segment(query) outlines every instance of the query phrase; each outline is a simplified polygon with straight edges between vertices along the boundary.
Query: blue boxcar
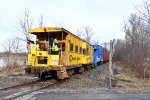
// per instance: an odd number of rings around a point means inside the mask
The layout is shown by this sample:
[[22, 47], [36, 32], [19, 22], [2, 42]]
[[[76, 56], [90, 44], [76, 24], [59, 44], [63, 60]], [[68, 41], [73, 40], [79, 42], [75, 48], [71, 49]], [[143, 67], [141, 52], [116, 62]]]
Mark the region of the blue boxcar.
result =
[[93, 45], [94, 50], [93, 55], [93, 67], [95, 67], [103, 62], [103, 47], [99, 45]]

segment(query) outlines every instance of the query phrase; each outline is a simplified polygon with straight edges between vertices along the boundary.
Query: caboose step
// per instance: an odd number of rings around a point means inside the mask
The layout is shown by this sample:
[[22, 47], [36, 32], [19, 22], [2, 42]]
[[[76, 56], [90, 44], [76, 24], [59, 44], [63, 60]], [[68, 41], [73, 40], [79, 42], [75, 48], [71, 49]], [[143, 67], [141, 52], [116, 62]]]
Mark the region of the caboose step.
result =
[[63, 66], [61, 71], [57, 71], [57, 75], [59, 79], [63, 79], [68, 78], [68, 74], [65, 67], [64, 68]]

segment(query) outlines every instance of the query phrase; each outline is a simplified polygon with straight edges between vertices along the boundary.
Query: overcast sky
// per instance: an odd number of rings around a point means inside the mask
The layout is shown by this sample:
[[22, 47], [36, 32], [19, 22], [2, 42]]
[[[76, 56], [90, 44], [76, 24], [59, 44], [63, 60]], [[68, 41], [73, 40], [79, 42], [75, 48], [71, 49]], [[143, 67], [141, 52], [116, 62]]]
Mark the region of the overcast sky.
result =
[[127, 19], [131, 13], [135, 11], [135, 6], [141, 3], [143, 1], [141, 0], [0, 0], [1, 1], [0, 8], [1, 15], [0, 16], [0, 35], [1, 44], [8, 37], [17, 35], [21, 33], [16, 30], [17, 25], [18, 17], [23, 15], [24, 10], [28, 10], [30, 11], [30, 15], [33, 20], [35, 25], [34, 24], [35, 28], [37, 23], [41, 14], [44, 16], [45, 26], [47, 26], [64, 25], [67, 29], [73, 33], [77, 30], [76, 29], [84, 25], [88, 25], [92, 27], [94, 32], [95, 32], [94, 38], [99, 41], [102, 42], [108, 42], [110, 39], [115, 38], [124, 38], [124, 34], [122, 28], [124, 23], [124, 19]]

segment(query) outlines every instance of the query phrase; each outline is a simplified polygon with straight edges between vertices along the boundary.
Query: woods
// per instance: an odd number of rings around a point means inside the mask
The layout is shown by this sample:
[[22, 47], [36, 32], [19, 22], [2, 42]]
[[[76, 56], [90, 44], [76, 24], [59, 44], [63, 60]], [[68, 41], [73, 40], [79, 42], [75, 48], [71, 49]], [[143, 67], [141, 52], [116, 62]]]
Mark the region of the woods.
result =
[[125, 66], [129, 67], [132, 71], [136, 73], [138, 77], [145, 77], [146, 74], [149, 78], [150, 66], [149, 67], [150, 63], [150, 27], [149, 29], [150, 23], [150, 11], [149, 13], [150, 7], [150, 1], [143, 1], [143, 5], [141, 5], [137, 6], [137, 13], [132, 13], [128, 19], [129, 20], [125, 21], [124, 26], [125, 40], [118, 40], [116, 44], [115, 45], [115, 53], [114, 55], [115, 59], [121, 60], [125, 65]]

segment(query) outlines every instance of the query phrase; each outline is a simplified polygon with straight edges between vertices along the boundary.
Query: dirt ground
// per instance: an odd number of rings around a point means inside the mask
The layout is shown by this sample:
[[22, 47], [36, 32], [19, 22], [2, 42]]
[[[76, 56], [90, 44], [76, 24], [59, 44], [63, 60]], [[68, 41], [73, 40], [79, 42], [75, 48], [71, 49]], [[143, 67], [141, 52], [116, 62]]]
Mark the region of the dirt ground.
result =
[[145, 80], [142, 78], [137, 78], [133, 72], [129, 69], [123, 66], [124, 65], [120, 62], [117, 62], [113, 63], [113, 68], [118, 70], [118, 74], [114, 77], [116, 77], [118, 81], [117, 82], [117, 86], [118, 88], [123, 90], [127, 92], [150, 92], [150, 78], [145, 79]]

